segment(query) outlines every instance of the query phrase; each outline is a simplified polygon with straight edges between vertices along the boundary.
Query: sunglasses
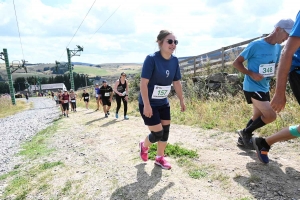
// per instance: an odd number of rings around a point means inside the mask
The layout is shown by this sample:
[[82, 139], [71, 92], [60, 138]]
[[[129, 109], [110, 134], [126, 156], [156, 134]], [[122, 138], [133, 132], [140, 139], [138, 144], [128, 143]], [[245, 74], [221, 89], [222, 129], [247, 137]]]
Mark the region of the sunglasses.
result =
[[121, 75], [125, 77], [127, 76], [125, 75]]
[[173, 41], [176, 46], [178, 44], [178, 40], [167, 39], [167, 43], [169, 44], [173, 44]]

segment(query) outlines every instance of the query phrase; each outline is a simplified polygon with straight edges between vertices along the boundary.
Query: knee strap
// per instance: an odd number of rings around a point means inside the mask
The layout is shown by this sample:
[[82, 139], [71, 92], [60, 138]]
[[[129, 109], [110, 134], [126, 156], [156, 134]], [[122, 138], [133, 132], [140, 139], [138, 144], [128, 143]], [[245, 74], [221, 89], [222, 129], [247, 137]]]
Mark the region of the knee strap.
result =
[[298, 128], [298, 125], [294, 125], [296, 126], [290, 126], [289, 129], [290, 134], [296, 137], [300, 137], [300, 134], [297, 128]]
[[163, 136], [161, 140], [163, 142], [167, 142], [169, 135], [169, 133], [170, 125], [163, 125]]
[[151, 131], [151, 132], [148, 137], [150, 142], [153, 143], [154, 143], [161, 140], [163, 136], [163, 130], [156, 132]]

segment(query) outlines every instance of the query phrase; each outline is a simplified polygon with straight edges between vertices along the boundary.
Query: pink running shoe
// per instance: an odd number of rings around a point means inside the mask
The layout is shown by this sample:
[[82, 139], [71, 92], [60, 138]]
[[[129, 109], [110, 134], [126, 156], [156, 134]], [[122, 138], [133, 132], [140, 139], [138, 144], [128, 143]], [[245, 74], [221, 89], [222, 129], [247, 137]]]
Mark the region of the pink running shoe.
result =
[[164, 169], [168, 169], [167, 170], [171, 169], [171, 166], [169, 162], [165, 160], [164, 156], [159, 157], [161, 158], [156, 158], [155, 160], [155, 164], [160, 166]]
[[142, 140], [139, 144], [140, 154], [141, 159], [146, 162], [147, 160], [148, 162], [148, 150], [149, 148], [148, 147], [144, 147], [144, 143]]

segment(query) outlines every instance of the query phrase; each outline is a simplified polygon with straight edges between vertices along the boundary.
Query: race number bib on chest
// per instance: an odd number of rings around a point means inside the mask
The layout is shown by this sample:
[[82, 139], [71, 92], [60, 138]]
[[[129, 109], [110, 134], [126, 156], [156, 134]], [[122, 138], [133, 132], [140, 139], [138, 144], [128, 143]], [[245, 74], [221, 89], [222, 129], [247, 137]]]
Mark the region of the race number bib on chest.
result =
[[85, 97], [85, 99], [88, 99], [90, 97]]
[[155, 85], [154, 88], [152, 95], [152, 99], [162, 99], [167, 98], [167, 97], [170, 92], [171, 88], [171, 86], [161, 86]]
[[259, 74], [261, 74], [265, 77], [271, 77], [275, 75], [275, 63], [271, 63], [273, 64], [261, 64], [259, 67]]
[[76, 102], [75, 98], [74, 100], [71, 100], [71, 102]]
[[64, 100], [64, 103], [68, 103], [68, 100]]
[[110, 96], [109, 92], [107, 92], [103, 95], [106, 97]]

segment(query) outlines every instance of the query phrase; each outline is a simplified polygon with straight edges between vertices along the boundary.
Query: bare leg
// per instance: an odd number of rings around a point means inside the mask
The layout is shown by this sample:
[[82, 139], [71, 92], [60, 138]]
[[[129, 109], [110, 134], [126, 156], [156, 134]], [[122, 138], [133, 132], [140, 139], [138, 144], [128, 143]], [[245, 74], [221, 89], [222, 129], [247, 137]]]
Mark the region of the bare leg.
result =
[[[284, 128], [278, 132], [266, 138], [266, 141], [269, 146], [273, 145], [275, 143], [280, 141], [284, 141], [296, 138], [295, 136], [291, 135], [290, 130], [289, 132], [289, 127], [286, 127]], [[299, 125], [297, 129], [298, 131], [299, 133], [300, 131], [300, 127]]]

